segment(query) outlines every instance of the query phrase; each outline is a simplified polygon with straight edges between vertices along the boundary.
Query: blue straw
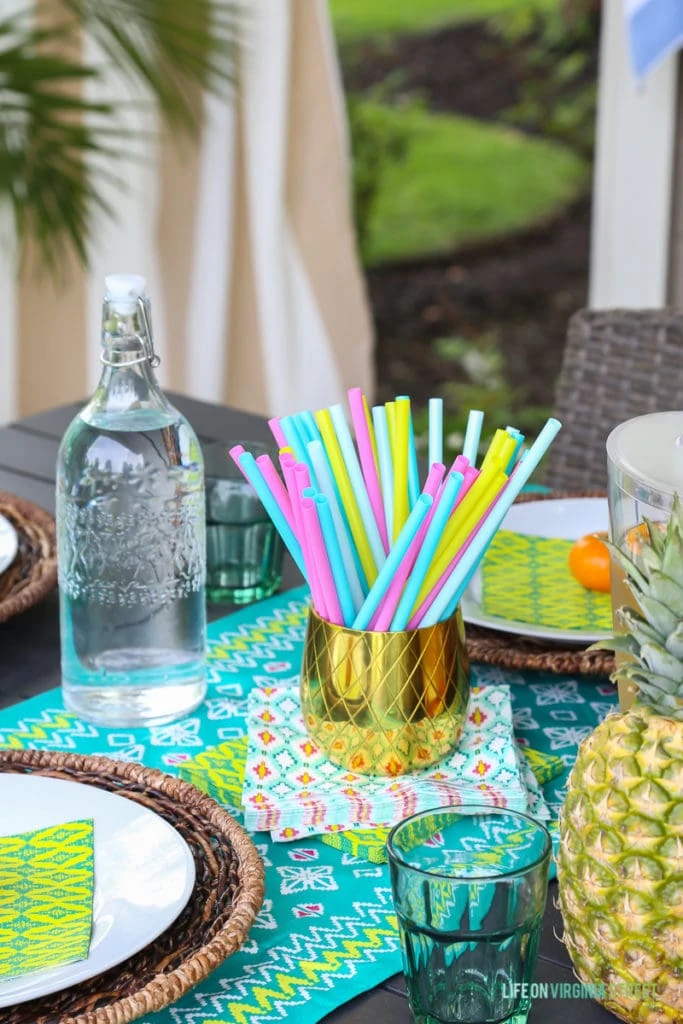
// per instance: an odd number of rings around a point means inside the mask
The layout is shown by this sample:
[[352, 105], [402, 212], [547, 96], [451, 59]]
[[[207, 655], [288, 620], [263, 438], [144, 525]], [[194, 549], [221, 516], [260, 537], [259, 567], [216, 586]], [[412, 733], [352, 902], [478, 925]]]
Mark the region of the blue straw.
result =
[[305, 579], [307, 578], [301, 547], [293, 532], [271, 492], [252, 454], [248, 452], [242, 452], [238, 460], [243, 469], [246, 476], [274, 524], [291, 555]]
[[467, 458], [472, 466], [476, 467], [479, 446], [484, 416], [483, 412], [479, 410], [471, 410], [469, 414], [468, 419], [462, 454]]
[[314, 467], [319, 489], [327, 498], [337, 536], [339, 540], [347, 579], [352, 593], [355, 611], [359, 609], [369, 589], [343, 508], [337, 492], [322, 441], [309, 442], [308, 449]]
[[428, 458], [430, 467], [435, 463], [443, 463], [443, 400], [440, 398], [430, 398], [429, 403], [429, 453]]
[[390, 631], [401, 631], [406, 629], [421, 587], [431, 564], [445, 526], [453, 507], [464, 478], [462, 473], [452, 472], [448, 476], [437, 506], [424, 538], [418, 555], [407, 582], [391, 623]]
[[561, 427], [558, 420], [549, 418], [531, 448], [526, 452], [457, 566], [437, 596], [419, 626], [429, 626], [454, 613], [481, 560], [512, 504], [536, 468]]
[[520, 432], [517, 428], [507, 426], [506, 431], [510, 436], [515, 438], [517, 443], [505, 471], [508, 476], [511, 474], [521, 447], [525, 439], [525, 435]]
[[307, 441], [320, 441], [322, 444], [322, 439], [314, 416], [312, 412], [307, 410], [302, 412], [298, 415], [298, 419], [304, 426], [307, 436]]
[[394, 488], [393, 473], [393, 467], [389, 437], [386, 409], [384, 405], [372, 407], [372, 414], [377, 446], [381, 486], [384, 508], [387, 533], [390, 539], [393, 535], [393, 492]]
[[408, 466], [408, 490], [409, 504], [411, 508], [415, 505], [420, 493], [420, 485], [414, 434], [413, 420], [409, 396], [397, 396], [396, 401], [404, 401], [408, 402], [409, 408], [409, 449], [407, 454]]
[[367, 628], [386, 592], [387, 588], [433, 503], [432, 495], [420, 494], [416, 503], [390, 551], [388, 556], [353, 623], [353, 628], [362, 630]]
[[342, 406], [338, 404], [330, 407], [329, 411], [346, 468], [376, 567], [379, 572], [384, 563], [386, 555], [370, 500], [368, 495], [358, 457]]
[[335, 528], [328, 499], [323, 494], [317, 494], [314, 498], [318, 512], [321, 529], [328, 555], [331, 569], [342, 613], [343, 622], [345, 626], [350, 626], [355, 617], [356, 611], [346, 574], [339, 541]]
[[310, 471], [310, 465], [304, 439], [294, 416], [286, 416], [280, 418], [280, 426], [297, 461], [309, 466]]

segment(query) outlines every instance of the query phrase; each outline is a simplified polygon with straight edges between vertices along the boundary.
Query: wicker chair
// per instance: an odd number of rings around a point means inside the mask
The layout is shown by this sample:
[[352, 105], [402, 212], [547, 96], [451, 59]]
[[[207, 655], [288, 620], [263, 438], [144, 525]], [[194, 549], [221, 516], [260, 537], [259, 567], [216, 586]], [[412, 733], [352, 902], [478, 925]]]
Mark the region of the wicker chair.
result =
[[603, 311], [581, 310], [570, 319], [566, 347], [557, 387], [555, 413], [564, 426], [547, 455], [544, 482], [552, 488], [573, 490], [606, 489], [606, 438], [616, 425], [632, 417], [651, 412], [683, 408], [683, 312], [672, 310], [617, 310]]

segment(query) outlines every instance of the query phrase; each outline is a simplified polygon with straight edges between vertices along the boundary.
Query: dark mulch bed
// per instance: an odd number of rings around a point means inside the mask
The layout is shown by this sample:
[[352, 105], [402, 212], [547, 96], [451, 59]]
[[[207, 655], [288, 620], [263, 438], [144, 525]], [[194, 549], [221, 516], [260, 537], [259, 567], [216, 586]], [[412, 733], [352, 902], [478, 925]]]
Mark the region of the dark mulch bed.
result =
[[344, 80], [347, 90], [361, 92], [379, 85], [391, 77], [389, 85], [392, 92], [417, 92], [423, 95], [430, 108], [439, 111], [454, 111], [480, 119], [491, 119], [518, 102], [525, 73], [518, 54], [484, 23], [478, 22], [409, 35], [384, 43], [372, 40], [356, 44], [345, 61]]
[[409, 393], [419, 405], [438, 393], [442, 384], [454, 375], [453, 363], [440, 358], [432, 343], [435, 339], [452, 336], [475, 338], [485, 332], [495, 332], [501, 342], [508, 380], [527, 404], [552, 406], [555, 381], [561, 362], [568, 317], [587, 302], [590, 204], [585, 199], [551, 224], [443, 259], [370, 271], [367, 276], [377, 333], [376, 362], [379, 400], [385, 401], [399, 393]]
[[[553, 403], [555, 381], [561, 362], [568, 317], [587, 301], [590, 222], [590, 202], [587, 198], [559, 216], [556, 221], [445, 257], [368, 271], [367, 276], [377, 334], [376, 361], [379, 399], [386, 400], [398, 393], [409, 392], [418, 404], [438, 393], [441, 385], [459, 371], [453, 362], [440, 358], [432, 341], [446, 337], [474, 339], [486, 333], [498, 337], [503, 350], [507, 380], [525, 403], [550, 407]], [[455, 112], [486, 120], [497, 119], [521, 100], [523, 87], [532, 75], [541, 83], [543, 68], [532, 69], [525, 58], [524, 41], [512, 45], [483, 22], [443, 28], [386, 42], [360, 42], [343, 53], [345, 87], [359, 93], [384, 83], [388, 95], [419, 93], [431, 110]], [[598, 33], [596, 19], [595, 36], [589, 46], [589, 59], [579, 81], [596, 78]], [[548, 99], [552, 103], [561, 101], [570, 84]]]

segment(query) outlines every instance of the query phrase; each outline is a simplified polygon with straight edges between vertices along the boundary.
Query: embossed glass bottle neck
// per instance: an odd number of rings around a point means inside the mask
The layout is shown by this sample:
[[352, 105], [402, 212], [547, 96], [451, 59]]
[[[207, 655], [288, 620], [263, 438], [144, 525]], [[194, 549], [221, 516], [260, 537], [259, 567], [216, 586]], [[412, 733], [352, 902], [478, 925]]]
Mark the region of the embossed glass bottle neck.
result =
[[149, 322], [142, 315], [139, 306], [133, 307], [130, 312], [122, 313], [112, 308], [112, 304], [105, 300], [103, 311], [102, 347], [101, 354], [102, 372], [95, 394], [82, 413], [83, 418], [94, 424], [113, 426], [117, 429], [125, 429], [128, 425], [122, 418], [134, 418], [131, 429], [145, 428], [150, 417], [155, 418], [155, 425], [160, 426], [173, 422], [178, 416], [161, 391], [153, 367], [157, 363], [147, 330]]

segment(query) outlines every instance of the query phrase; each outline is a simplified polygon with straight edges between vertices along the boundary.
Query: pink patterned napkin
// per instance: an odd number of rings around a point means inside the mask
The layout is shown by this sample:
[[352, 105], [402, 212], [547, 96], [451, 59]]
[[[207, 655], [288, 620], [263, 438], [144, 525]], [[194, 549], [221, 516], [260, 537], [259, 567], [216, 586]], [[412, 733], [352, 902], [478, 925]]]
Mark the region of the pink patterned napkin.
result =
[[438, 765], [396, 778], [376, 777], [357, 774], [331, 763], [305, 730], [297, 687], [282, 685], [252, 690], [249, 700], [248, 723], [249, 743], [242, 800], [246, 827], [253, 831], [270, 830], [273, 840], [288, 840], [303, 834], [319, 834], [347, 829], [387, 827], [413, 813], [436, 806], [479, 804], [504, 806], [523, 811], [528, 807], [528, 791], [521, 777], [519, 757], [513, 735], [511, 703], [508, 686], [475, 687], [471, 693], [467, 719], [457, 750]]

